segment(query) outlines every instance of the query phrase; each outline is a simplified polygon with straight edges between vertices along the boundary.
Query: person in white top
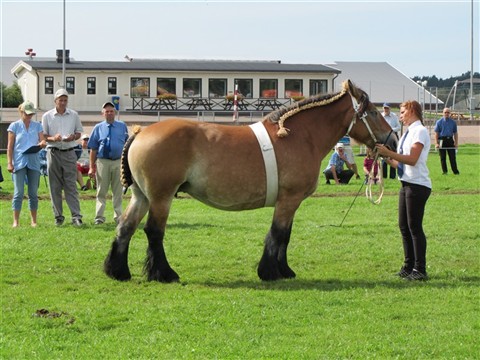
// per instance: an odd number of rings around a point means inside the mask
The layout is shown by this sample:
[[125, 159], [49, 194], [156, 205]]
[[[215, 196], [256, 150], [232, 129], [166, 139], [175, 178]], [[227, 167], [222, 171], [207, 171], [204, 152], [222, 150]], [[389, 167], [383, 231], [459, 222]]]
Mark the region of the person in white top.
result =
[[[382, 115], [390, 126], [395, 134], [399, 137], [400, 132], [401, 128], [401, 125], [397, 116], [395, 113], [391, 112], [390, 105], [389, 103], [384, 103], [383, 106], [384, 112], [383, 110]], [[388, 165], [386, 161], [382, 161], [382, 174], [384, 179], [386, 179], [388, 175]], [[396, 179], [396, 170], [394, 167], [390, 167], [390, 179]]]
[[61, 88], [56, 91], [54, 99], [55, 103], [55, 107], [44, 114], [42, 118], [42, 124], [47, 143], [47, 155], [48, 171], [50, 194], [52, 206], [55, 218], [55, 225], [59, 226], [63, 225], [65, 218], [63, 214], [63, 193], [71, 213], [73, 225], [78, 227], [83, 225], [78, 191], [76, 186], [77, 176], [76, 162], [77, 158], [75, 151], [76, 141], [80, 138], [83, 131], [83, 127], [81, 123], [77, 112], [67, 107], [69, 94], [65, 89]]
[[426, 238], [423, 228], [423, 221], [425, 206], [430, 195], [432, 186], [427, 165], [427, 159], [430, 148], [430, 136], [422, 121], [422, 106], [416, 101], [406, 101], [400, 105], [400, 119], [407, 128], [399, 142], [397, 152], [392, 151], [380, 144], [375, 145], [379, 155], [384, 156], [390, 166], [396, 167], [402, 186], [399, 193], [398, 218], [399, 226], [402, 237], [405, 257], [403, 266], [397, 275], [408, 280], [427, 280], [426, 263]]

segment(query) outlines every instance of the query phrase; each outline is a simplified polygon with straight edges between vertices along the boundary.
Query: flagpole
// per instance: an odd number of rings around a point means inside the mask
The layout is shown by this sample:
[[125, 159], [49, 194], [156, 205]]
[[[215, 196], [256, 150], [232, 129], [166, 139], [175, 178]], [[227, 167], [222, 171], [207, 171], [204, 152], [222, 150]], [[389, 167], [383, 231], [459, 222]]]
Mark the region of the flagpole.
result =
[[63, 0], [63, 47], [62, 54], [63, 52], [62, 59], [62, 74], [63, 84], [62, 86], [65, 90], [66, 86], [66, 73], [65, 69], [66, 57], [66, 0]]
[[237, 125], [238, 123], [238, 84], [235, 84], [234, 95], [234, 101], [233, 110], [234, 108], [233, 116], [233, 120]]

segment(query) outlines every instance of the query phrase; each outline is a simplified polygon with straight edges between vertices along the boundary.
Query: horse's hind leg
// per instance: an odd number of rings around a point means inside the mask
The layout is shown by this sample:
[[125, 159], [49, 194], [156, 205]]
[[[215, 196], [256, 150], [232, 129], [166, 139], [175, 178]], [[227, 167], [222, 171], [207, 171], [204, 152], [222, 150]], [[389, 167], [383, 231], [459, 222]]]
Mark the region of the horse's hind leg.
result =
[[145, 269], [149, 281], [156, 281], [168, 283], [178, 281], [180, 276], [171, 268], [167, 260], [163, 244], [166, 223], [171, 202], [171, 200], [163, 202], [152, 201], [156, 206], [152, 205], [150, 209], [146, 225], [144, 229], [148, 239], [147, 260], [146, 258]]
[[111, 278], [122, 281], [129, 280], [131, 276], [128, 265], [128, 257], [129, 243], [137, 227], [141, 220], [145, 215], [148, 209], [148, 201], [144, 195], [135, 186], [131, 187], [133, 192], [131, 200], [127, 208], [121, 218], [118, 226], [117, 227], [117, 233], [112, 245], [111, 249], [104, 262], [104, 271]]

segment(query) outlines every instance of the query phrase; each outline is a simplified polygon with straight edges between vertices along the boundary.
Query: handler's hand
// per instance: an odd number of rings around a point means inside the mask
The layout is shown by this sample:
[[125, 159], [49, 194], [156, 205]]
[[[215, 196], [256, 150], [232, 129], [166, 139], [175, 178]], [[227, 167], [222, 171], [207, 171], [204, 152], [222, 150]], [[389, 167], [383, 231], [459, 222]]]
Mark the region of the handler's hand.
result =
[[390, 157], [390, 156], [392, 153], [392, 151], [387, 148], [387, 147], [382, 144], [376, 144], [376, 149], [379, 154], [385, 157]]

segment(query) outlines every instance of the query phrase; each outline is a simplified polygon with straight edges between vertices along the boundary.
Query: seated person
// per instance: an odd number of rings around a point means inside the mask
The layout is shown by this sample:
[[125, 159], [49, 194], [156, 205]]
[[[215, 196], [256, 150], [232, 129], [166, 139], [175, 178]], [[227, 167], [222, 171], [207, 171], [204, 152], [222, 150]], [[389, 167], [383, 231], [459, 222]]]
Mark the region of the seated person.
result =
[[91, 188], [90, 181], [89, 179], [86, 186], [83, 180], [83, 175], [88, 176], [88, 172], [90, 167], [89, 151], [87, 148], [89, 137], [88, 135], [83, 135], [81, 138], [82, 142], [81, 143], [81, 152], [78, 157], [77, 162], [77, 181], [82, 191], [87, 190]]
[[[365, 184], [373, 183], [376, 184], [379, 179], [378, 176], [378, 163], [375, 159], [373, 153], [373, 151], [369, 148], [367, 148], [366, 152], [366, 156], [364, 159], [364, 164], [363, 168], [365, 175]], [[373, 166], [373, 175], [374, 176], [370, 177], [370, 174], [372, 167]]]
[[[346, 157], [344, 153], [344, 146], [342, 143], [338, 143], [335, 148], [335, 151], [332, 155], [329, 161], [327, 168], [323, 172], [325, 176], [326, 180], [326, 184], [330, 184], [330, 180], [334, 180], [336, 184], [348, 184], [351, 178], [354, 174], [354, 171], [352, 171], [352, 164], [348, 162]], [[343, 167], [345, 163], [349, 169], [344, 170]]]

